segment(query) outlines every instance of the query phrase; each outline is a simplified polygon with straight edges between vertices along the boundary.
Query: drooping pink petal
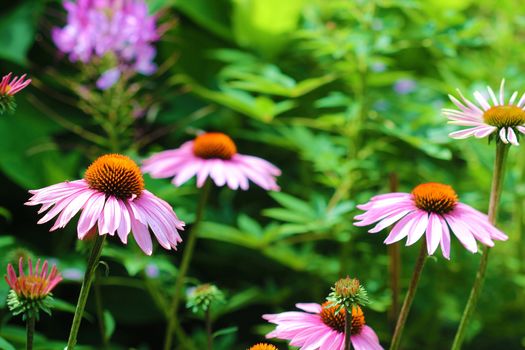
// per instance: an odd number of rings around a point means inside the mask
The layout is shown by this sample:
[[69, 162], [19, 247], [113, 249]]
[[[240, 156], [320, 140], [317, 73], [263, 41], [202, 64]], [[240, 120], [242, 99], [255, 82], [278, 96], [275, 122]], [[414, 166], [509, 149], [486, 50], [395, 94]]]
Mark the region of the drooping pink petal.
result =
[[414, 225], [412, 230], [408, 233], [408, 238], [406, 244], [408, 247], [416, 242], [422, 237], [426, 230], [428, 225], [428, 220], [429, 220], [427, 212], [420, 210], [419, 211], [419, 215], [420, 213], [419, 220]]
[[418, 222], [421, 215], [418, 211], [414, 211], [403, 218], [394, 226], [390, 233], [387, 237], [384, 242], [386, 244], [391, 244], [401, 240], [408, 236], [410, 231], [416, 222]]
[[506, 128], [504, 127], [500, 129], [499, 133], [500, 139], [501, 139], [503, 143], [507, 144], [510, 142], [507, 139], [506, 132]]
[[519, 146], [519, 143], [516, 135], [512, 127], [508, 127], [510, 128], [507, 128], [507, 139], [509, 142], [510, 143], [516, 146]]
[[477, 251], [477, 245], [476, 241], [467, 226], [463, 224], [461, 220], [456, 219], [456, 218], [453, 214], [449, 213], [444, 215], [444, 218], [447, 222], [452, 230], [453, 233], [463, 245], [466, 249], [474, 253], [478, 252]]
[[446, 221], [444, 218], [440, 217], [441, 224], [442, 228], [442, 235], [440, 243], [441, 248], [443, 256], [448, 260], [450, 260], [450, 235], [448, 226]]
[[319, 313], [322, 311], [322, 307], [320, 304], [314, 303], [298, 303], [294, 305], [297, 307], [297, 308], [307, 312], [314, 313]]
[[98, 193], [89, 198], [84, 207], [80, 216], [77, 229], [78, 237], [79, 239], [83, 239], [89, 231], [90, 229], [94, 227], [100, 216], [103, 211], [105, 202], [105, 195]]
[[428, 226], [426, 233], [426, 238], [428, 254], [431, 255], [435, 252], [439, 245], [442, 235], [443, 229], [441, 225], [441, 221], [439, 215], [434, 213], [430, 213], [429, 217]]

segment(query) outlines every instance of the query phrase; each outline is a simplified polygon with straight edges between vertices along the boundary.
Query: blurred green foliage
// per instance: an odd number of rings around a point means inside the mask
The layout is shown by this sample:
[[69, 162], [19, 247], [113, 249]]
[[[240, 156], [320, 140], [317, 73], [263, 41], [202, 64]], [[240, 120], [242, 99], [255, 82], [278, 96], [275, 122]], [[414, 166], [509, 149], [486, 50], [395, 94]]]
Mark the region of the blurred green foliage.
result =
[[[118, 103], [125, 97], [142, 102], [146, 112], [119, 141], [124, 150], [138, 160], [159, 150], [177, 147], [198, 129], [225, 131], [236, 140], [240, 152], [262, 157], [278, 165], [284, 173], [278, 180], [283, 192], [267, 193], [253, 186], [247, 193], [215, 188], [201, 230], [187, 286], [210, 282], [224, 290], [228, 301], [213, 311], [216, 349], [245, 349], [273, 328], [261, 319], [261, 314], [293, 309], [296, 302], [322, 302], [339, 276], [357, 276], [366, 287], [373, 303], [365, 310], [367, 323], [376, 330], [384, 347], [391, 337], [391, 322], [386, 315], [391, 303], [385, 233], [371, 235], [351, 224], [357, 206], [375, 194], [391, 191], [392, 181], [399, 184], [399, 191], [409, 191], [420, 182], [437, 181], [453, 185], [464, 202], [486, 212], [494, 149], [483, 140], [452, 140], [446, 135], [453, 130], [439, 110], [451, 105], [446, 96], [457, 88], [468, 93], [507, 76], [509, 89], [525, 90], [524, 65], [525, 18], [519, 1], [313, 0], [151, 0], [151, 10], [159, 13], [159, 21], [177, 19], [177, 26], [165, 34], [158, 45], [159, 74], [139, 81], [141, 95], [136, 97], [127, 90], [98, 93], [88, 79], [93, 73], [60, 59], [50, 39], [51, 27], [63, 24], [64, 16], [59, 1], [24, 1], [0, 4], [0, 71], [29, 72], [35, 83], [19, 97], [17, 114], [0, 118], [0, 199], [0, 258], [23, 247], [36, 256], [52, 257], [66, 278], [54, 295], [64, 303], [37, 325], [37, 349], [63, 348], [71, 320], [70, 305], [75, 303], [85, 263], [85, 247], [76, 241], [75, 224], [52, 234], [38, 224], [35, 209], [22, 207], [28, 196], [26, 190], [81, 177], [86, 166], [109, 142], [89, 117], [91, 104]], [[144, 256], [132, 241], [126, 248], [111, 240], [102, 257], [110, 268], [99, 278], [104, 310], [105, 336], [115, 349], [157, 349], [161, 346], [168, 301], [181, 255], [156, 248], [153, 257]], [[495, 247], [486, 283], [465, 349], [523, 349], [525, 343], [525, 150], [518, 146], [511, 150], [499, 224], [511, 239]], [[480, 259], [453, 241], [451, 262], [438, 256], [426, 266], [404, 338], [404, 349], [442, 349], [449, 348]], [[176, 189], [168, 181], [146, 179], [148, 189], [171, 203], [182, 220], [192, 223], [198, 192], [192, 182]], [[23, 323], [9, 317], [5, 307], [6, 284], [0, 284], [0, 349], [20, 348], [24, 341]], [[181, 310], [182, 326], [190, 342], [178, 342], [180, 349], [205, 346], [204, 323], [188, 310]], [[79, 341], [87, 349], [101, 348], [94, 303], [90, 303]], [[402, 287], [407, 285], [418, 248], [402, 248]], [[90, 92], [82, 104], [73, 92]], [[79, 125], [94, 135], [79, 135]], [[286, 343], [274, 343], [284, 350]]]

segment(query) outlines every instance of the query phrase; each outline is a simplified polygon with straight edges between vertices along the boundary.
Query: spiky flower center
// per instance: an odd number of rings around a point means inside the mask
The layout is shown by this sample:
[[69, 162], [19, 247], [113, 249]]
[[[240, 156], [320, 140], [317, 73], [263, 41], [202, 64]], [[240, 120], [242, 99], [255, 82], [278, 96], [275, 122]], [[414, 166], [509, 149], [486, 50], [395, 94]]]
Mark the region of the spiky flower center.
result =
[[205, 133], [198, 136], [194, 139], [193, 151], [196, 156], [205, 159], [211, 159], [216, 158], [226, 160], [231, 159], [237, 152], [236, 145], [230, 137], [222, 133], [216, 132], [211, 132], [209, 133]]
[[[331, 302], [325, 302], [322, 306], [322, 310], [320, 313], [321, 318], [324, 324], [325, 324], [334, 330], [341, 333], [345, 333], [345, 310], [343, 307], [337, 314], [336, 312], [338, 308], [337, 306], [327, 307]], [[364, 315], [360, 307], [358, 306], [352, 308], [352, 314], [351, 335], [359, 334], [365, 324], [365, 320]]]
[[135, 162], [126, 156], [118, 154], [108, 154], [100, 157], [91, 164], [86, 171], [84, 177], [90, 188], [104, 193], [109, 196], [114, 196], [120, 199], [128, 199], [134, 195], [138, 197], [144, 189], [144, 181], [140, 169]]
[[17, 282], [20, 289], [17, 294], [21, 295], [29, 299], [34, 300], [45, 298], [49, 293], [45, 292], [47, 287], [49, 283], [49, 280], [40, 276], [36, 275], [26, 275], [24, 276], [20, 276], [17, 278]]
[[412, 191], [413, 198], [416, 206], [421, 209], [430, 212], [441, 214], [447, 213], [453, 210], [458, 200], [458, 196], [451, 186], [438, 183], [424, 183], [426, 184], [421, 184], [415, 187]]
[[514, 127], [525, 123], [525, 111], [517, 106], [511, 105], [502, 105], [500, 106], [494, 106], [484, 112], [483, 117], [484, 121], [488, 124], [499, 128], [506, 127]]
[[278, 350], [275, 346], [270, 344], [264, 343], [259, 343], [255, 345], [254, 345], [247, 350]]

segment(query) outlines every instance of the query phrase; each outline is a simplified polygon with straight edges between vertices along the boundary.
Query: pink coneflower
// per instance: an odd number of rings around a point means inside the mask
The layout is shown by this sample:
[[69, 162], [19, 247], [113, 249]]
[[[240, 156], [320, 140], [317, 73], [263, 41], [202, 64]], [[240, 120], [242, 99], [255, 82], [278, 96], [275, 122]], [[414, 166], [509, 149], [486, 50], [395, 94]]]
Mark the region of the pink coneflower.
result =
[[26, 87], [31, 83], [31, 79], [26, 79], [26, 74], [19, 77], [15, 76], [12, 80], [11, 78], [12, 74], [11, 72], [3, 77], [0, 83], [0, 95], [3, 96], [7, 95], [12, 96], [14, 95]]
[[[338, 306], [328, 307], [329, 302], [326, 302], [322, 305], [311, 303], [304, 303], [296, 304], [296, 307], [307, 312], [301, 312], [297, 311], [274, 314], [263, 315], [263, 318], [272, 323], [277, 324], [277, 328], [266, 336], [268, 338], [276, 338], [290, 340], [290, 345], [306, 349], [316, 350], [318, 349], [343, 350], [344, 346], [345, 312], [344, 308], [337, 312]], [[353, 307], [352, 312], [351, 340], [354, 350], [378, 350], [383, 349], [379, 342], [379, 340], [373, 329], [366, 325], [364, 315], [360, 307]]]
[[244, 190], [249, 188], [249, 180], [266, 190], [279, 190], [275, 177], [282, 173], [279, 169], [267, 161], [257, 157], [239, 154], [236, 145], [230, 137], [222, 133], [214, 132], [201, 134], [191, 141], [186, 142], [178, 149], [164, 151], [156, 154], [144, 161], [142, 169], [145, 173], [150, 173], [152, 177], [157, 178], [173, 177], [172, 183], [176, 186], [180, 186], [194, 176], [197, 176], [197, 186], [201, 188], [209, 176], [218, 187], [226, 185], [235, 191], [238, 187]]
[[2, 79], [0, 82], [0, 114], [4, 114], [6, 112], [15, 112], [16, 106], [14, 95], [26, 87], [31, 83], [31, 79], [25, 79], [26, 75], [25, 74], [20, 77], [15, 77], [11, 80], [12, 72], [7, 75], [2, 77]]
[[54, 264], [49, 272], [48, 263], [46, 260], [40, 268], [40, 260], [39, 258], [36, 265], [33, 269], [32, 260], [28, 258], [28, 274], [24, 274], [23, 261], [22, 256], [19, 260], [19, 273], [17, 277], [15, 270], [11, 264], [8, 264], [7, 269], [7, 275], [5, 279], [10, 287], [16, 294], [20, 298], [27, 300], [36, 300], [43, 299], [48, 296], [51, 292], [62, 279]]
[[480, 107], [479, 107], [463, 96], [459, 90], [458, 91], [461, 101], [450, 95], [449, 96], [451, 100], [460, 110], [448, 109], [443, 109], [444, 115], [448, 117], [451, 124], [470, 127], [468, 129], [452, 132], [449, 136], [457, 139], [461, 139], [473, 136], [477, 138], [482, 138], [497, 133], [502, 142], [515, 145], [519, 145], [518, 139], [520, 133], [525, 135], [525, 92], [515, 104], [519, 92], [514, 92], [506, 104], [504, 94], [504, 84], [505, 80], [503, 79], [500, 86], [498, 97], [491, 88], [487, 87], [490, 98], [493, 104], [478, 91], [474, 92], [474, 96]]
[[177, 230], [182, 230], [184, 226], [183, 222], [179, 220], [168, 203], [144, 189], [144, 182], [139, 168], [134, 161], [125, 156], [117, 154], [109, 154], [100, 157], [89, 166], [85, 173], [84, 179], [61, 183], [41, 189], [30, 191], [32, 196], [26, 205], [42, 205], [39, 213], [49, 210], [37, 223], [41, 224], [47, 222], [59, 215], [50, 231], [63, 227], [82, 209], [77, 228], [79, 240], [85, 238], [88, 233], [98, 229], [99, 235], [108, 234], [113, 236], [116, 232], [121, 240], [126, 245], [128, 235], [131, 230], [139, 247], [149, 256], [152, 252], [152, 241], [148, 226], [152, 231], [160, 245], [166, 249], [175, 249], [181, 238]]
[[359, 222], [355, 222], [355, 226], [366, 226], [378, 222], [376, 226], [369, 230], [370, 234], [378, 232], [398, 221], [384, 242], [388, 244], [394, 243], [408, 236], [407, 245], [411, 245], [420, 239], [425, 232], [428, 252], [429, 256], [433, 254], [440, 244], [444, 258], [450, 259], [450, 230], [456, 236], [466, 249], [474, 253], [478, 251], [476, 240], [487, 246], [494, 246], [493, 240], [507, 240], [507, 236], [492, 225], [486, 215], [465, 204], [459, 202], [457, 194], [450, 186], [438, 183], [426, 183], [417, 186], [409, 193], [392, 193], [375, 196], [367, 203], [357, 207], [367, 212], [355, 217]]

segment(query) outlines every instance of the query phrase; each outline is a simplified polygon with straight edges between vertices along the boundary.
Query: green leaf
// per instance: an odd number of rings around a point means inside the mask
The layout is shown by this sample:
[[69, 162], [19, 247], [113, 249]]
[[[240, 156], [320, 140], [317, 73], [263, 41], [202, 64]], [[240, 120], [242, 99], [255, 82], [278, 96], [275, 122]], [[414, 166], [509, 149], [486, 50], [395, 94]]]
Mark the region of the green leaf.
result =
[[301, 213], [307, 216], [314, 217], [315, 213], [309, 204], [309, 203], [297, 198], [285, 193], [281, 192], [270, 192], [270, 196], [274, 199], [280, 204], [284, 207], [296, 212]]
[[106, 339], [110, 339], [114, 332], [116, 328], [116, 323], [113, 317], [109, 311], [108, 310], [104, 310], [103, 315], [104, 323], [105, 335]]
[[202, 0], [178, 0], [173, 2], [178, 10], [179, 10], [198, 24], [214, 34], [226, 40], [232, 40], [232, 35], [229, 23], [229, 1], [225, 0], [216, 0], [212, 1]]
[[210, 222], [203, 222], [200, 227], [199, 232], [199, 237], [217, 240], [250, 248], [256, 248], [259, 246], [260, 238], [255, 235], [250, 235], [250, 232], [244, 232], [232, 227], [226, 225]]
[[10, 222], [12, 218], [12, 214], [11, 213], [8, 209], [4, 207], [0, 207], [0, 217], [3, 217], [5, 220]]
[[15, 8], [12, 12], [8, 13], [0, 18], [0, 44], [0, 58], [8, 60], [21, 65], [27, 65], [27, 53], [35, 40], [36, 24], [39, 16], [43, 9], [44, 1], [29, 2], [28, 1]]
[[280, 52], [291, 38], [291, 32], [297, 27], [299, 20], [303, 4], [303, 0], [233, 0], [233, 14], [232, 18], [233, 30], [236, 41], [241, 46], [252, 48], [263, 55], [269, 57], [274, 56]]
[[14, 115], [0, 119], [0, 169], [10, 178], [24, 188], [37, 188], [67, 180], [74, 180], [78, 178], [81, 155], [73, 150], [65, 154], [60, 151], [57, 144], [52, 140], [51, 135], [61, 129], [48, 119], [44, 118], [40, 112], [36, 110], [24, 100], [20, 102], [17, 111]]
[[14, 346], [9, 343], [8, 341], [1, 337], [0, 338], [0, 349], [5, 350], [16, 350]]
[[213, 338], [215, 338], [221, 336], [235, 333], [238, 331], [238, 327], [234, 326], [226, 328], [222, 329], [221, 329], [213, 333]]

